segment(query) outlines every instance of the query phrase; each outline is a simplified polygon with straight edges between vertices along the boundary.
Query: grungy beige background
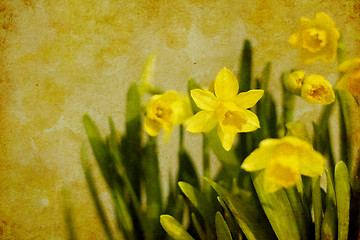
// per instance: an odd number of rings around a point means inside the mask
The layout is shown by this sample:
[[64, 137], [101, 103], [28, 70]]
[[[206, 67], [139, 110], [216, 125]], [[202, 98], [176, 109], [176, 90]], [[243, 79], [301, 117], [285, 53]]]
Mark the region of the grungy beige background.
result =
[[[75, 221], [80, 239], [105, 239], [90, 201], [81, 168], [79, 154], [81, 144], [87, 140], [81, 122], [82, 115], [88, 111], [104, 134], [108, 132], [107, 117], [112, 115], [119, 129], [123, 131], [126, 90], [132, 81], [139, 81], [144, 62], [153, 51], [158, 53], [154, 82], [157, 86], [167, 90], [172, 89], [185, 92], [188, 78], [193, 77], [206, 87], [221, 68], [226, 67], [237, 73], [239, 56], [244, 39], [251, 39], [254, 49], [254, 73], [257, 77], [266, 61], [271, 60], [273, 64], [270, 88], [275, 94], [276, 100], [280, 105], [279, 74], [293, 67], [303, 68], [309, 73], [323, 74], [333, 85], [337, 79], [336, 63], [316, 63], [305, 66], [301, 64], [298, 51], [290, 48], [287, 40], [291, 32], [298, 28], [300, 17], [312, 18], [316, 12], [325, 11], [335, 22], [337, 27], [344, 34], [348, 57], [359, 57], [360, 43], [360, 1], [304, 0], [289, 1], [275, 0], [235, 1], [223, 0], [219, 1], [187, 0], [168, 1], [156, 0], [151, 1], [99, 0], [1, 0], [0, 5], [0, 78], [1, 84], [0, 107], [0, 239], [64, 239], [66, 235], [61, 208], [61, 190], [65, 184], [72, 190], [71, 200], [76, 214]], [[169, 147], [177, 142], [173, 138], [160, 146], [162, 176], [166, 179], [170, 168], [177, 169]], [[310, 121], [316, 119], [319, 108], [298, 99], [298, 105], [302, 107], [297, 113], [297, 119]], [[193, 141], [201, 142], [198, 136], [187, 136], [187, 145], [193, 156], [197, 156], [201, 149], [191, 148]], [[98, 183], [104, 201], [109, 201], [104, 183]]]

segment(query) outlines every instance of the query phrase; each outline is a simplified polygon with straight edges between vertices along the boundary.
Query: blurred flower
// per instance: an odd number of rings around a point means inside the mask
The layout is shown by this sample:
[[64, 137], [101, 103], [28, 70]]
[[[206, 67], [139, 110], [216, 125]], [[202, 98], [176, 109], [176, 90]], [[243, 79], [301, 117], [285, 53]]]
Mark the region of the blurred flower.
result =
[[289, 136], [293, 136], [305, 140], [309, 142], [311, 141], [311, 138], [309, 136], [305, 123], [299, 121], [295, 121], [293, 122], [289, 122], [285, 124], [287, 132], [286, 134]]
[[280, 139], [266, 139], [260, 142], [259, 148], [253, 151], [244, 161], [241, 167], [247, 171], [251, 172], [265, 169], [264, 176], [264, 188], [266, 192], [274, 192], [283, 187], [288, 188], [296, 185], [297, 182], [300, 178], [300, 174], [312, 177], [321, 176], [324, 171], [324, 157], [318, 152], [313, 149], [312, 145], [308, 142], [292, 136], [287, 136]]
[[303, 71], [294, 71], [289, 74], [287, 79], [286, 80], [285, 85], [287, 89], [295, 94], [300, 95], [302, 86], [305, 76], [305, 72]]
[[181, 124], [192, 115], [190, 104], [187, 98], [179, 95], [176, 91], [169, 91], [165, 93], [158, 95], [154, 95], [149, 101], [146, 108], [146, 116], [144, 122], [145, 129], [147, 133], [151, 136], [155, 136], [159, 134], [160, 130], [163, 129], [168, 132], [172, 131], [174, 125]]
[[311, 20], [307, 18], [300, 18], [300, 30], [291, 35], [289, 39], [289, 42], [292, 46], [301, 50], [301, 56], [303, 61], [307, 64], [320, 60], [326, 62], [330, 62], [334, 60], [336, 55], [339, 36], [340, 36], [339, 32], [336, 28], [334, 23], [330, 17], [326, 14], [322, 12], [316, 14], [314, 20]]
[[305, 77], [301, 91], [301, 97], [305, 100], [310, 103], [329, 104], [335, 101], [335, 95], [331, 85], [330, 84], [325, 78], [320, 75], [313, 74]]
[[360, 58], [355, 58], [343, 62], [339, 67], [339, 71], [345, 73], [344, 75], [336, 85], [336, 88], [343, 88], [345, 89], [352, 94], [355, 99], [359, 102], [360, 96]]
[[238, 94], [239, 87], [238, 82], [234, 74], [229, 70], [224, 67], [218, 74], [214, 81], [213, 92], [200, 89], [195, 89], [191, 91], [191, 96], [198, 107], [202, 110], [188, 120], [187, 131], [195, 133], [211, 131], [218, 123], [217, 132], [224, 149], [228, 151], [231, 149], [236, 133], [241, 132], [250, 132], [255, 130], [260, 127], [258, 117], [253, 113], [247, 109], [255, 105], [263, 95], [264, 91], [262, 90], [252, 90]]

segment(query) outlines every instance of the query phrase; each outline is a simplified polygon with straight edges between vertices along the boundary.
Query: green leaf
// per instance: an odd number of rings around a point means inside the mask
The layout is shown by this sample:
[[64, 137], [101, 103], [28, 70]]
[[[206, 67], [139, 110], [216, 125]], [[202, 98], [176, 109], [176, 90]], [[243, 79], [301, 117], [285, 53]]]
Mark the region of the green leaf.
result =
[[243, 46], [242, 54], [241, 59], [241, 63], [239, 81], [239, 92], [244, 92], [250, 90], [251, 84], [252, 64], [252, 49], [251, 44], [249, 40], [245, 40]]
[[338, 226], [338, 240], [348, 239], [349, 224], [350, 196], [350, 187], [348, 170], [344, 162], [340, 161], [335, 167], [335, 190], [337, 206]]
[[142, 166], [144, 177], [145, 186], [146, 192], [146, 205], [147, 207], [146, 212], [148, 221], [147, 222], [148, 234], [151, 234], [153, 236], [146, 236], [150, 239], [157, 239], [158, 236], [156, 235], [160, 233], [159, 217], [161, 213], [162, 209], [162, 203], [161, 188], [159, 176], [159, 166], [156, 147], [156, 137], [150, 137], [145, 147], [145, 152]]
[[226, 204], [236, 219], [240, 227], [248, 240], [259, 239], [265, 240], [270, 239], [277, 239], [258, 201], [255, 197], [251, 192], [243, 191], [245, 192], [240, 192], [236, 195], [232, 195], [225, 189], [215, 182], [208, 178], [204, 178], [214, 189], [218, 193], [221, 198]]
[[338, 41], [337, 53], [337, 57], [338, 65], [340, 65], [346, 58], [346, 49], [344, 39], [343, 33], [342, 35], [341, 33]]
[[[122, 161], [123, 155], [120, 153], [118, 143], [116, 137], [115, 125], [111, 117], [109, 119], [110, 131], [111, 129], [110, 137], [108, 143], [110, 154], [114, 161], [115, 165], [114, 169], [116, 170], [119, 175], [119, 179], [115, 182], [114, 186], [110, 191], [112, 197], [114, 201], [115, 212], [117, 217], [117, 220], [124, 231], [128, 238], [133, 238], [134, 234], [143, 234], [147, 235], [148, 228], [146, 219], [141, 211], [141, 207], [139, 201], [132, 184], [129, 179], [127, 171]], [[134, 227], [131, 221], [135, 222], [139, 221], [143, 232], [137, 231], [136, 233], [134, 231]], [[123, 182], [126, 189], [130, 196], [130, 199], [125, 199], [124, 191], [120, 185]], [[135, 216], [133, 213], [128, 205], [132, 206], [132, 210], [135, 210]]]
[[158, 94], [162, 92], [162, 91], [158, 89], [153, 87], [152, 82], [153, 77], [154, 73], [155, 64], [157, 55], [155, 54], [157, 53], [152, 53], [147, 60], [144, 67], [142, 74], [141, 73], [140, 90], [139, 88], [140, 95], [145, 95], [143, 94], [147, 91], [153, 94]]
[[84, 147], [82, 147], [81, 152], [81, 160], [82, 166], [85, 176], [86, 181], [90, 191], [91, 196], [95, 206], [95, 208], [102, 224], [102, 226], [106, 235], [107, 235], [108, 239], [113, 239], [107, 218], [105, 214], [104, 207], [103, 207], [99, 198], [99, 194], [98, 193], [95, 185], [94, 180], [90, 167], [86, 153], [86, 151]]
[[192, 213], [191, 214], [191, 219], [194, 225], [195, 229], [201, 240], [207, 240], [206, 235], [201, 226], [201, 225], [198, 220], [196, 216], [196, 214]]
[[224, 211], [224, 216], [230, 231], [233, 237], [234, 235], [235, 239], [238, 239], [238, 236], [242, 234], [242, 232], [240, 228], [236, 222], [235, 223], [235, 218], [228, 207], [224, 201], [221, 197], [217, 196], [217, 199]]
[[284, 128], [286, 123], [294, 121], [293, 120], [295, 108], [295, 95], [289, 91], [288, 91], [286, 87], [286, 82], [289, 74], [288, 70], [287, 72], [282, 73], [281, 77], [281, 81], [283, 94], [282, 102], [283, 114], [283, 122]]
[[217, 239], [226, 240], [232, 240], [232, 237], [229, 229], [225, 221], [220, 212], [217, 212], [216, 215], [215, 219], [216, 227]]
[[[323, 106], [321, 114], [318, 122], [317, 131], [316, 135], [314, 135], [314, 138], [316, 138], [317, 144], [315, 147], [315, 149], [327, 157], [328, 164], [329, 168], [329, 172], [332, 179], [333, 179], [333, 174], [335, 166], [335, 160], [332, 152], [331, 139], [330, 140], [329, 119], [331, 114], [334, 106], [334, 103]], [[314, 128], [314, 133], [315, 133], [315, 129]]]
[[322, 211], [322, 200], [320, 186], [320, 178], [318, 177], [314, 178], [312, 178], [312, 199], [314, 211], [315, 232], [315, 239], [318, 240], [320, 239], [321, 231]]
[[260, 81], [260, 88], [264, 90], [265, 91], [267, 91], [268, 87], [268, 85], [270, 78], [271, 67], [271, 63], [269, 60], [265, 65], [263, 69]]
[[332, 205], [328, 207], [327, 207], [325, 211], [324, 217], [322, 221], [321, 228], [321, 239], [329, 240], [333, 240], [337, 239], [337, 235], [336, 216], [336, 210], [334, 206]]
[[187, 232], [183, 227], [176, 219], [169, 215], [161, 215], [160, 218], [160, 222], [163, 227], [168, 234], [175, 240], [193, 240], [193, 239]]
[[336, 200], [334, 187], [332, 179], [328, 171], [326, 170], [327, 183], [326, 200], [326, 208], [324, 213], [324, 217], [322, 221], [321, 228], [321, 239], [326, 239], [333, 240], [337, 239], [337, 219], [336, 204]]
[[139, 91], [136, 83], [132, 83], [127, 93], [126, 110], [126, 135], [124, 143], [124, 156], [126, 160], [124, 163], [128, 173], [129, 178], [138, 197], [140, 193], [140, 179], [139, 174], [141, 171], [141, 153], [141, 132], [142, 128], [141, 117], [141, 104]]
[[209, 224], [209, 226], [215, 229], [215, 225], [214, 218], [216, 212], [214, 207], [210, 201], [209, 202], [205, 194], [196, 189], [191, 185], [187, 183], [183, 182], [179, 182], [178, 184], [180, 188], [186, 196], [191, 202], [194, 206], [199, 212], [202, 216], [205, 221]]
[[199, 86], [193, 78], [190, 78], [188, 81], [188, 93], [192, 109], [194, 114], [195, 114], [201, 110], [196, 104], [192, 98], [190, 92], [191, 90], [200, 88]]
[[280, 240], [285, 239], [300, 239], [300, 235], [296, 220], [289, 200], [284, 189], [280, 189], [273, 193], [269, 193], [265, 192], [264, 185], [263, 171], [257, 172], [251, 174], [255, 189], [265, 213], [268, 218], [273, 229], [276, 235]]
[[349, 160], [351, 159], [352, 148], [351, 143], [351, 134], [352, 130], [351, 117], [351, 104], [352, 98], [353, 98], [351, 94], [344, 90], [336, 90], [336, 94], [339, 101], [340, 112], [340, 137], [341, 149], [340, 147], [341, 154], [340, 158], [346, 165], [350, 166]]
[[296, 188], [297, 187], [292, 187], [285, 190], [291, 205], [299, 231], [302, 240], [303, 239], [309, 239], [310, 235], [311, 219], [310, 213], [305, 210], [307, 209], [305, 209], [300, 195]]
[[95, 124], [88, 114], [83, 115], [83, 122], [87, 135], [95, 157], [99, 166], [103, 176], [110, 188], [112, 188], [114, 183], [114, 177], [116, 176], [114, 164], [108, 149], [99, 132]]
[[192, 161], [189, 155], [185, 149], [181, 148], [179, 151], [179, 168], [178, 173], [177, 182], [182, 181], [186, 182], [197, 188], [201, 188], [200, 187], [198, 176], [196, 170]]
[[254, 186], [258, 196], [263, 209], [276, 235], [280, 240], [287, 239], [300, 239], [300, 235], [296, 220], [289, 200], [286, 193], [284, 189], [280, 189], [273, 193], [266, 193], [263, 187], [264, 182], [263, 175], [263, 171], [257, 172], [251, 174], [253, 181]]
[[62, 189], [62, 199], [63, 209], [64, 219], [68, 233], [68, 239], [71, 240], [76, 240], [77, 238], [74, 222], [71, 204], [70, 199], [70, 195], [71, 193], [69, 187], [68, 188], [67, 186]]
[[112, 195], [114, 199], [114, 208], [118, 223], [120, 227], [120, 229], [124, 231], [124, 233], [127, 237], [127, 238], [131, 239], [135, 238], [134, 226], [133, 221], [133, 217], [130, 212], [126, 202], [124, 198], [123, 194], [118, 191], [114, 192]]

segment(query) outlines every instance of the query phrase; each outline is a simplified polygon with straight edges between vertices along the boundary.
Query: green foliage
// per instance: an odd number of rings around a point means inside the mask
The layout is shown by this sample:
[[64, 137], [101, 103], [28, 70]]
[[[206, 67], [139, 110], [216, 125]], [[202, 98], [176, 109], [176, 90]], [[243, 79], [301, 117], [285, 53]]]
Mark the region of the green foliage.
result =
[[[107, 185], [112, 201], [117, 229], [112, 229], [109, 215], [100, 199], [93, 174], [93, 169], [84, 146], [81, 151], [82, 166], [91, 197], [103, 228], [105, 236], [109, 239], [115, 239], [115, 232], [119, 231], [125, 239], [172, 239], [199, 239], [203, 240], [226, 239], [257, 239], [347, 239], [351, 236], [355, 239], [359, 236], [360, 208], [359, 157], [353, 158], [350, 136], [351, 132], [351, 96], [343, 91], [338, 91], [340, 126], [340, 157], [334, 156], [331, 135], [330, 121], [334, 104], [324, 106], [318, 121], [313, 123], [314, 136], [312, 140], [315, 149], [326, 157], [328, 168], [326, 172], [326, 191], [320, 186], [320, 178], [303, 177], [295, 186], [268, 194], [264, 188], [264, 171], [258, 171], [250, 174], [239, 168], [246, 157], [259, 146], [260, 141], [267, 138], [277, 138], [285, 134], [285, 124], [293, 121], [295, 95], [283, 88], [282, 119], [278, 118], [276, 103], [268, 87], [271, 76], [271, 62], [266, 63], [259, 79], [252, 79], [252, 50], [250, 42], [246, 40], [243, 47], [239, 77], [240, 91], [248, 91], [253, 85], [264, 90], [264, 96], [253, 110], [259, 117], [261, 128], [252, 133], [241, 134], [236, 148], [225, 151], [214, 129], [203, 135], [202, 158], [203, 182], [199, 181], [200, 171], [195, 166], [184, 144], [184, 128], [180, 126], [177, 175], [173, 178], [169, 176], [169, 194], [165, 199], [159, 171], [159, 158], [157, 152], [157, 138], [143, 135], [143, 115], [142, 96], [146, 91], [153, 94], [155, 88], [150, 83], [154, 60], [152, 56], [142, 77], [145, 84], [140, 91], [134, 82], [130, 87], [127, 95], [125, 133], [120, 134], [116, 130], [113, 120], [109, 117], [110, 133], [106, 138], [102, 137], [94, 121], [86, 113], [82, 119], [96, 163]], [[69, 239], [76, 239], [76, 234], [68, 198], [66, 198], [65, 218], [69, 231]], [[212, 151], [221, 165], [213, 181], [210, 177], [210, 157]], [[188, 79], [188, 92], [199, 87], [194, 79]], [[190, 97], [193, 112], [197, 113], [199, 109]], [[281, 76], [282, 84], [290, 71], [286, 71]], [[342, 160], [335, 166], [336, 160]]]

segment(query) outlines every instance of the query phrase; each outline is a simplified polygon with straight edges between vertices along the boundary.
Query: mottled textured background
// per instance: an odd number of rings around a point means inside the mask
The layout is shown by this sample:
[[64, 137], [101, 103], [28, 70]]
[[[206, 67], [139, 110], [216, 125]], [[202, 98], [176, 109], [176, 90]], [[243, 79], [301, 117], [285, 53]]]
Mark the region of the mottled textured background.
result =
[[[103, 235], [88, 194], [80, 164], [79, 151], [86, 139], [81, 120], [83, 114], [88, 112], [98, 124], [103, 134], [107, 133], [107, 116], [113, 117], [119, 129], [123, 130], [125, 93], [131, 81], [139, 81], [141, 71], [148, 56], [153, 52], [158, 53], [154, 82], [159, 88], [186, 91], [187, 78], [194, 77], [205, 87], [213, 80], [219, 70], [226, 67], [238, 73], [238, 61], [243, 41], [247, 38], [251, 40], [254, 48], [254, 74], [258, 76], [267, 60], [271, 60], [273, 64], [270, 87], [274, 92], [276, 100], [280, 104], [280, 87], [278, 79], [281, 72], [294, 67], [303, 68], [309, 73], [323, 74], [332, 84], [337, 80], [336, 62], [301, 65], [299, 51], [290, 48], [287, 41], [290, 34], [299, 27], [299, 17], [313, 18], [316, 12], [324, 11], [332, 18], [344, 36], [349, 58], [359, 57], [360, 43], [360, 1], [305, 0], [289, 1], [276, 0], [234, 1], [224, 0], [220, 1], [186, 0], [169, 1], [155, 0], [151, 1], [81, 0], [0, 0], [0, 7], [0, 150], [0, 239], [64, 239], [66, 235], [62, 213], [61, 190], [65, 184], [72, 190], [71, 199], [76, 214], [75, 221], [80, 239], [104, 239]], [[173, 138], [160, 146], [162, 177], [166, 178], [170, 167], [176, 169], [170, 146], [177, 141]], [[319, 107], [297, 99], [301, 110], [297, 111], [297, 119], [310, 121], [316, 119]], [[201, 148], [190, 148], [192, 141], [200, 142], [199, 137], [189, 136], [186, 143], [193, 156], [197, 156]], [[98, 184], [104, 201], [109, 201], [104, 183]]]

